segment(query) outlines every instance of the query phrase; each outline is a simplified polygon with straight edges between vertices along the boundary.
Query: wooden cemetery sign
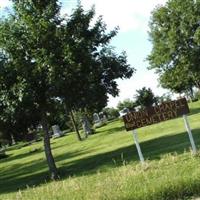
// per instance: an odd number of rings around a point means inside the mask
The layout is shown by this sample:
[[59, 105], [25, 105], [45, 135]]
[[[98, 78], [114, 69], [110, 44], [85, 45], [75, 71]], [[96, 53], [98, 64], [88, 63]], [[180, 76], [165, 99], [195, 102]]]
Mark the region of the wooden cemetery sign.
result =
[[135, 112], [129, 112], [127, 115], [123, 116], [124, 124], [125, 122], [125, 127], [127, 131], [146, 126], [164, 121], [178, 117], [189, 113], [189, 108], [187, 102], [185, 98], [169, 102], [165, 102], [157, 106], [147, 108], [147, 109], [141, 111]]
[[192, 145], [193, 152], [196, 153], [196, 149], [191, 132], [188, 121], [186, 115], [190, 112], [188, 106], [187, 102], [188, 101], [184, 98], [179, 99], [174, 101], [166, 102], [156, 106], [150, 107], [141, 111], [135, 112], [130, 112], [124, 116], [123, 115], [123, 120], [125, 124], [126, 131], [133, 130], [134, 138], [138, 152], [140, 159], [142, 162], [144, 161], [140, 148], [137, 137], [136, 129], [142, 127], [150, 125], [164, 121], [179, 117], [179, 116], [183, 116], [184, 120], [185, 126], [189, 135], [190, 141]]

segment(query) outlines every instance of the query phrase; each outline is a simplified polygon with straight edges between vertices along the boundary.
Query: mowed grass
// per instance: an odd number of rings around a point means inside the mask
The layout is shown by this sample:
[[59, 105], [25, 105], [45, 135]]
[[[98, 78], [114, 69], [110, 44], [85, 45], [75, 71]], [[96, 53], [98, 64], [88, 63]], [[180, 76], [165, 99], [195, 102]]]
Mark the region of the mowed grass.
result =
[[[42, 142], [35, 143], [31, 145], [24, 147], [20, 144], [12, 147], [7, 151], [9, 157], [0, 161], [0, 199], [5, 200], [69, 200], [105, 200], [109, 199], [130, 200], [157, 200], [190, 199], [200, 195], [200, 155], [193, 156], [191, 152], [189, 139], [184, 127], [183, 118], [178, 118], [150, 126], [138, 129], [138, 136], [143, 154], [146, 161], [144, 165], [140, 164], [139, 160], [132, 136], [132, 131], [126, 132], [122, 121], [116, 120], [101, 128], [97, 129], [97, 134], [90, 136], [86, 141], [78, 142], [74, 133], [71, 133], [61, 138], [51, 140], [52, 148], [56, 163], [60, 171], [61, 177], [60, 181], [53, 182], [48, 180], [48, 169], [46, 164]], [[197, 148], [199, 149], [200, 145], [200, 101], [190, 104], [191, 113], [188, 117], [190, 123]]]

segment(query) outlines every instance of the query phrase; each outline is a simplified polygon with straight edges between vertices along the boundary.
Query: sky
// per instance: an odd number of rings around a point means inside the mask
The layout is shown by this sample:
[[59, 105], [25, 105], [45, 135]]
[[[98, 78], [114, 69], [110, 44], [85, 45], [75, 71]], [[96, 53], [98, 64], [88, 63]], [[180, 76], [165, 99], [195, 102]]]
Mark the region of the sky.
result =
[[[136, 90], [140, 89], [143, 87], [150, 87], [155, 95], [161, 95], [168, 92], [168, 91], [161, 88], [157, 80], [158, 76], [151, 70], [147, 70], [148, 64], [145, 60], [150, 53], [152, 46], [148, 36], [148, 25], [152, 11], [157, 5], [161, 5], [165, 4], [166, 0], [122, 0], [124, 1], [116, 0], [81, 0], [81, 4], [85, 10], [90, 9], [94, 4], [96, 12], [96, 16], [102, 15], [104, 21], [107, 25], [108, 30], [112, 30], [114, 27], [119, 26], [119, 31], [117, 35], [111, 42], [111, 45], [115, 47], [115, 51], [119, 53], [125, 50], [127, 54], [128, 64], [136, 69], [136, 73], [129, 79], [123, 80], [117, 80], [119, 90], [120, 90], [118, 97], [113, 97], [109, 96], [108, 107], [116, 107], [119, 101], [129, 98], [133, 100]], [[76, 7], [77, 0], [61, 0], [62, 6], [61, 14], [66, 14], [64, 13], [70, 14], [71, 10]], [[0, 0], [1, 13], [7, 7], [11, 7], [11, 2], [8, 0]]]

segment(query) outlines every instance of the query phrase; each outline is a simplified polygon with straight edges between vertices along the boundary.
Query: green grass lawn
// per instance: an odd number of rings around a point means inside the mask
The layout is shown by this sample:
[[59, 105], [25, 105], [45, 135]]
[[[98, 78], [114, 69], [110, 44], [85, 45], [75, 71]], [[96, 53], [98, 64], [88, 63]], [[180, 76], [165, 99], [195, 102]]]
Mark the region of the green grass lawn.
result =
[[[56, 163], [60, 171], [61, 177], [61, 181], [52, 182], [48, 180], [48, 172], [42, 142], [38, 142], [28, 146], [23, 147], [23, 144], [19, 144], [12, 147], [7, 150], [8, 158], [0, 160], [0, 199], [19, 200], [75, 200], [86, 200], [84, 199], [99, 200], [115, 199], [124, 200], [158, 200], [189, 199], [193, 196], [200, 196], [200, 158], [199, 154], [195, 156], [191, 154], [189, 138], [186, 132], [182, 118], [171, 120], [150, 126], [138, 129], [138, 135], [141, 147], [146, 163], [141, 166], [133, 140], [132, 131], [126, 132], [122, 121], [118, 120], [111, 122], [107, 125], [96, 130], [97, 134], [90, 136], [88, 139], [81, 142], [77, 141], [75, 133], [71, 133], [63, 137], [51, 140], [52, 148]], [[188, 118], [190, 123], [197, 148], [199, 149], [200, 145], [200, 101], [190, 104], [191, 113]]]

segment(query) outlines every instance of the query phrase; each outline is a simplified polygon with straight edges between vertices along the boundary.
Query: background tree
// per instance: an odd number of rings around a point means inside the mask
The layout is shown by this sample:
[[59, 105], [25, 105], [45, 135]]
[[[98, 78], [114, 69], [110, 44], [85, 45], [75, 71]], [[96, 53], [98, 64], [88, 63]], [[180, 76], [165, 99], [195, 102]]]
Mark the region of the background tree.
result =
[[117, 103], [117, 108], [119, 111], [125, 109], [123, 108], [128, 108], [130, 110], [134, 110], [134, 108], [136, 105], [136, 104], [133, 100], [129, 99], [126, 99], [122, 101], [119, 101], [118, 105]]
[[158, 103], [162, 103], [167, 101], [171, 101], [172, 99], [171, 95], [169, 94], [171, 93], [164, 93], [164, 94], [160, 96], [156, 96], [156, 102]]
[[110, 120], [118, 118], [120, 116], [118, 111], [119, 110], [112, 107], [111, 108], [107, 107], [103, 109], [103, 112], [106, 113], [106, 114], [108, 118], [108, 120]]
[[137, 94], [135, 95], [136, 103], [137, 105], [142, 107], [143, 108], [152, 106], [155, 103], [157, 103], [156, 99], [157, 100], [155, 96], [150, 88], [143, 87], [142, 89], [136, 90]]
[[[200, 50], [199, 46], [200, 38], [200, 25], [199, 21], [200, 15], [200, 1], [185, 0], [184, 2], [180, 0], [170, 0], [163, 6], [158, 6], [152, 13], [150, 24], [150, 31], [149, 35], [152, 43], [153, 44], [153, 48], [148, 58], [150, 66], [150, 69], [156, 69], [156, 72], [161, 76], [160, 80], [162, 85], [171, 89], [178, 91], [185, 89], [188, 85], [192, 84], [200, 89], [200, 59], [199, 54]], [[189, 77], [185, 79], [186, 75]]]

